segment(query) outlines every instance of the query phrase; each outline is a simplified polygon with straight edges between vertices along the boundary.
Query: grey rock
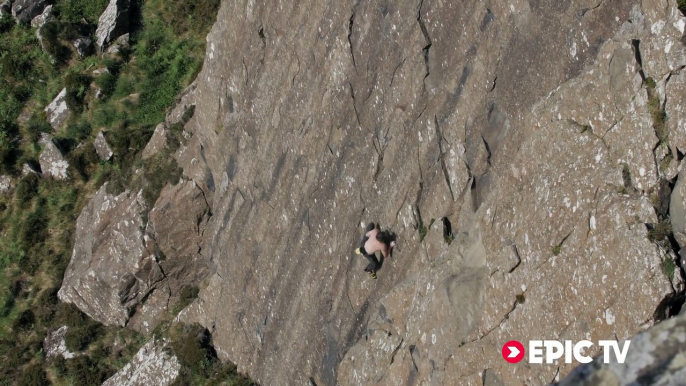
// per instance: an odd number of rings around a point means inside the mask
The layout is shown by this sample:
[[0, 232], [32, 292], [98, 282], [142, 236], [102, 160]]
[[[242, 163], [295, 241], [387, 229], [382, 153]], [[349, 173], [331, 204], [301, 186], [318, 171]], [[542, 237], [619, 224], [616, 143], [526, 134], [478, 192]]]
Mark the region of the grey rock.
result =
[[130, 38], [128, 33], [123, 35], [118, 38], [105, 50], [105, 54], [111, 56], [115, 56], [121, 53], [123, 49], [128, 49], [130, 46]]
[[22, 170], [20, 175], [23, 177], [24, 176], [31, 174], [36, 174], [40, 175], [41, 173], [33, 167], [27, 163], [24, 163], [22, 166]]
[[126, 325], [132, 310], [152, 289], [163, 277], [158, 265], [151, 253], [146, 247], [141, 216], [144, 210], [141, 193], [132, 193], [127, 191], [116, 196], [106, 193], [107, 184], [104, 184], [82, 211], [77, 220], [74, 250], [61, 287], [58, 293], [59, 300], [74, 304], [92, 318], [106, 325]]
[[18, 23], [29, 23], [35, 17], [41, 14], [46, 6], [46, 0], [15, 0], [12, 6], [12, 15]]
[[65, 338], [68, 328], [67, 326], [62, 326], [56, 330], [49, 332], [43, 342], [43, 350], [47, 359], [62, 357], [65, 359], [75, 358], [76, 354], [69, 351], [66, 346]]
[[130, 0], [110, 0], [108, 6], [100, 17], [98, 22], [98, 26], [95, 35], [95, 42], [98, 52], [102, 53], [112, 41], [129, 32], [129, 16]]
[[107, 67], [102, 67], [95, 70], [93, 70], [92, 74], [96, 76], [98, 76], [104, 74], [108, 74], [110, 73]]
[[0, 5], [0, 17], [4, 17], [6, 15], [11, 15], [11, 11], [13, 0], [4, 0]]
[[43, 142], [45, 146], [39, 156], [39, 161], [43, 175], [49, 177], [60, 180], [64, 180], [68, 178], [68, 170], [69, 164], [52, 140], [47, 140]]
[[170, 351], [168, 347], [168, 342], [154, 338], [141, 348], [131, 361], [114, 375], [103, 383], [102, 386], [140, 386], [157, 385], [164, 386], [172, 384], [178, 376], [181, 366], [177, 358]]
[[94, 146], [97, 153], [99, 157], [102, 161], [107, 161], [112, 157], [113, 153], [105, 138], [102, 129], [95, 138], [94, 142]]
[[[672, 225], [672, 229], [675, 234], [686, 234], [686, 171], [682, 170], [678, 175], [677, 180], [671, 195], [669, 208], [670, 214], [670, 221]], [[686, 247], [686, 239], [680, 237], [676, 237], [681, 247]]]
[[84, 37], [79, 37], [72, 42], [72, 44], [75, 48], [78, 54], [82, 58], [89, 55], [92, 51], [93, 47], [91, 39]]
[[[457, 2], [408, 2], [347, 4], [316, 2], [306, 9], [295, 5], [274, 14], [268, 4], [224, 2], [208, 40], [205, 61], [187, 105], [197, 108], [182, 130], [191, 137], [173, 156], [184, 169], [184, 181], [165, 188], [149, 214], [145, 228], [150, 254], [165, 254], [160, 269], [203, 285], [199, 298], [178, 315], [179, 322], [197, 322], [213, 331], [213, 343], [221, 360], [231, 360], [261, 384], [442, 384], [481, 385], [489, 383], [542, 385], [573, 370], [570, 364], [513, 367], [500, 356], [503, 341], [550, 337], [571, 340], [627, 338], [653, 325], [655, 309], [674, 289], [660, 267], [664, 253], [647, 238], [646, 224], [659, 222], [649, 196], [660, 183], [648, 97], [640, 70], [662, 83], [660, 89], [670, 93], [669, 71], [677, 65], [680, 41], [674, 2], [632, 1], [608, 3], [478, 1]], [[372, 282], [363, 272], [365, 262], [353, 254], [361, 223], [377, 221], [398, 233], [399, 247]], [[164, 284], [151, 294], [151, 309], [128, 320], [138, 330], [148, 332], [165, 297], [173, 298], [177, 284]], [[123, 227], [114, 221], [77, 237], [78, 251], [91, 239]], [[80, 251], [69, 266], [98, 266], [100, 260], [118, 261], [111, 256], [95, 259]], [[83, 308], [119, 307], [89, 294]], [[640, 41], [640, 64], [631, 40]], [[121, 266], [136, 267], [134, 258]], [[130, 236], [135, 245], [144, 235]]]
[[46, 24], [49, 21], [53, 19], [52, 10], [52, 5], [47, 5], [49, 6], [46, 6], [41, 14], [35, 17], [31, 20], [31, 26], [35, 28], [40, 28]]
[[168, 134], [164, 123], [159, 123], [156, 127], [151, 138], [144, 149], [142, 153], [142, 159], [144, 160], [148, 159], [153, 156], [166, 147], [167, 139]]
[[57, 96], [53, 100], [44, 110], [46, 113], [48, 121], [55, 130], [59, 130], [63, 126], [67, 119], [69, 115], [69, 109], [66, 102], [66, 95], [67, 91], [64, 87]]
[[0, 175], [0, 194], [4, 194], [9, 192], [13, 187], [13, 185], [11, 177], [7, 175]]
[[[681, 385], [686, 379], [686, 315], [682, 315], [666, 320], [631, 338], [631, 342], [625, 362], [621, 365], [612, 351], [609, 356], [610, 363], [604, 364], [604, 355], [598, 355], [591, 363], [580, 365], [558, 384], [559, 386], [624, 385], [649, 384], [654, 385]], [[620, 341], [620, 348], [625, 344]]]

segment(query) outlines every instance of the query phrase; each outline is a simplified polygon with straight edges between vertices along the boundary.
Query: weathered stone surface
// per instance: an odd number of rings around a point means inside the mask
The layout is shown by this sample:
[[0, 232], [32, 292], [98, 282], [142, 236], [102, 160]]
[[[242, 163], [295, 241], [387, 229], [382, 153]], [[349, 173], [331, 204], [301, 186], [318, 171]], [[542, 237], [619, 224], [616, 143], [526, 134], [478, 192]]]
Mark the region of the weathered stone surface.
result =
[[97, 154], [102, 161], [107, 161], [113, 156], [113, 152], [106, 140], [104, 136], [102, 129], [96, 137], [93, 143]]
[[[686, 379], [686, 315], [681, 315], [667, 320], [631, 338], [627, 356], [623, 364], [617, 363], [617, 359], [612, 350], [609, 355], [610, 364], [603, 363], [604, 353], [596, 357], [593, 362], [579, 366], [557, 385], [562, 386], [623, 385], [645, 384], [656, 385], [682, 385]], [[619, 348], [623, 347], [622, 341]]]
[[0, 175], [0, 193], [5, 194], [3, 193], [8, 193], [13, 187], [12, 180], [10, 176], [6, 175]]
[[[659, 164], [669, 153], [655, 135], [644, 76], [652, 76], [663, 102], [682, 58], [676, 1], [525, 1], [409, 2], [313, 3], [307, 8], [286, 4], [275, 13], [271, 5], [247, 1], [223, 2], [208, 42], [205, 62], [188, 104], [197, 106], [183, 131], [192, 135], [174, 155], [184, 170], [184, 180], [175, 187], [166, 187], [149, 215], [146, 232], [167, 259], [159, 263], [167, 276], [181, 260], [194, 262], [178, 275], [203, 284], [198, 299], [178, 315], [179, 321], [198, 322], [210, 330], [220, 359], [232, 361], [262, 384], [377, 384], [542, 385], [571, 371], [571, 365], [513, 366], [503, 361], [499, 350], [508, 339], [625, 339], [653, 325], [658, 306], [675, 292], [661, 265], [665, 251], [647, 239], [646, 225], [660, 221], [650, 195], [664, 183]], [[373, 282], [362, 271], [366, 262], [352, 254], [363, 224], [374, 220], [398, 233], [398, 247]], [[130, 323], [154, 325], [155, 317], [137, 314]], [[172, 285], [153, 293], [174, 297]], [[161, 125], [152, 142], [160, 142], [165, 126]]]
[[156, 385], [165, 386], [173, 383], [179, 374], [180, 368], [180, 364], [177, 358], [170, 351], [167, 346], [168, 342], [154, 338], [144, 345], [127, 365], [110, 378], [103, 383], [103, 386], [143, 386]]
[[128, 33], [126, 33], [115, 40], [105, 51], [105, 55], [115, 56], [121, 53], [123, 49], [128, 49], [130, 46], [130, 37]]
[[128, 33], [129, 25], [130, 0], [110, 0], [108, 6], [100, 17], [98, 22], [98, 26], [95, 35], [95, 42], [98, 52], [102, 53], [110, 43], [122, 35]]
[[29, 174], [40, 174], [40, 171], [37, 170], [32, 166], [27, 163], [24, 163], [22, 166], [21, 177], [25, 176]]
[[39, 161], [42, 172], [44, 176], [60, 180], [68, 179], [68, 170], [69, 164], [52, 140], [43, 141], [44, 147], [39, 156]]
[[156, 154], [160, 151], [165, 148], [167, 139], [167, 131], [164, 123], [159, 123], [156, 127], [151, 138], [144, 149], [141, 156], [143, 160], [148, 159]]
[[69, 115], [69, 109], [66, 102], [66, 88], [63, 88], [48, 106], [44, 110], [46, 113], [48, 121], [55, 130], [59, 130], [63, 126], [67, 119]]
[[52, 11], [52, 5], [47, 5], [41, 14], [35, 17], [31, 20], [31, 26], [35, 28], [40, 28], [53, 18]]
[[682, 170], [679, 174], [670, 198], [670, 220], [673, 232], [677, 235], [676, 240], [682, 248], [686, 246], [686, 238], [679, 237], [679, 234], [686, 234], [686, 171]]
[[46, 6], [46, 0], [15, 0], [12, 5], [12, 15], [18, 23], [28, 23], [35, 17], [41, 14]]
[[89, 55], [92, 51], [93, 47], [91, 39], [84, 37], [79, 37], [72, 42], [72, 44], [75, 48], [78, 54], [82, 58]]
[[98, 191], [78, 217], [77, 222], [74, 250], [61, 287], [58, 293], [59, 299], [65, 302], [72, 303], [92, 318], [106, 325], [126, 325], [133, 309], [164, 277], [152, 252], [146, 249], [146, 239], [142, 230], [144, 226], [141, 216], [145, 208], [140, 193], [123, 192], [117, 196], [106, 193], [106, 183]]
[[62, 357], [68, 359], [75, 357], [75, 354], [69, 351], [66, 346], [65, 338], [68, 328], [66, 325], [59, 328], [59, 329], [49, 332], [43, 342], [43, 348], [46, 358], [50, 359], [58, 357]]

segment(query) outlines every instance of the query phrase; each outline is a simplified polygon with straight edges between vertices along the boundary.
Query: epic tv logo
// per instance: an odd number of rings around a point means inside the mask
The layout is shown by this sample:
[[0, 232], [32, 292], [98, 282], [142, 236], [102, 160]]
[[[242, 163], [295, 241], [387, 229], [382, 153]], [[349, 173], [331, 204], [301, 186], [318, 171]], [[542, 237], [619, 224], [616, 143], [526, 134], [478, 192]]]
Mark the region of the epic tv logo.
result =
[[[571, 364], [573, 360], [579, 363], [588, 363], [592, 361], [592, 357], [585, 355], [585, 351], [589, 349], [593, 346], [592, 341], [584, 340], [575, 343], [568, 340], [562, 342], [554, 340], [533, 340], [529, 342], [529, 363], [534, 364], [551, 364], [564, 357], [564, 363]], [[625, 341], [621, 349], [618, 341], [614, 340], [601, 340], [597, 343], [603, 350], [603, 363], [610, 363], [612, 351], [617, 363], [624, 363], [631, 341]], [[525, 357], [525, 350], [523, 344], [517, 341], [509, 341], [502, 347], [502, 355], [505, 360], [510, 363], [518, 363]]]

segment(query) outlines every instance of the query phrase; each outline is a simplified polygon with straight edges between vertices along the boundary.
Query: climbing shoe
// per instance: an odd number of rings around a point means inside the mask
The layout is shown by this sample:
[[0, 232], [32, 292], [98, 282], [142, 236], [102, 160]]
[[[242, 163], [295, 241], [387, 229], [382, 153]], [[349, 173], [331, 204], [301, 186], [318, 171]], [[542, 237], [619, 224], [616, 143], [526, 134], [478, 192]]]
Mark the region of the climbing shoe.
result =
[[371, 271], [370, 274], [371, 278], [373, 279], [377, 279], [377, 275], [376, 275], [375, 271]]

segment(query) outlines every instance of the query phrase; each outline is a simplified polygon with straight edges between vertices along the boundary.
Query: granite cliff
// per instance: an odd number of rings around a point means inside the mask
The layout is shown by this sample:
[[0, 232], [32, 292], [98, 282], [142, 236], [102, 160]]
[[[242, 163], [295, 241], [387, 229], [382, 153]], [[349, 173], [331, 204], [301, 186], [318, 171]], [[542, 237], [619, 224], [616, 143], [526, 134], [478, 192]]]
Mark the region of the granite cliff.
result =
[[[616, 1], [439, 1], [263, 3], [248, 1], [224, 1], [209, 36], [203, 69], [158, 129], [146, 152], [153, 154], [166, 146], [164, 131], [181, 122], [185, 139], [174, 155], [184, 174], [178, 185], [165, 187], [153, 208], [145, 208], [132, 190], [115, 197], [100, 191], [80, 216], [76, 246], [59, 296], [101, 322], [151, 331], [161, 310], [169, 309], [184, 285], [200, 285], [199, 297], [176, 318], [207, 327], [220, 359], [231, 361], [261, 384], [463, 384], [547, 384], [569, 374], [572, 365], [510, 365], [501, 359], [500, 347], [511, 339], [626, 339], [677, 312], [683, 301], [684, 285], [679, 250], [684, 244], [684, 196], [680, 162], [685, 152], [683, 90], [686, 21], [675, 0]], [[365, 225], [374, 220], [398, 233], [398, 248], [373, 281], [362, 271], [366, 262], [352, 253]], [[96, 260], [102, 274], [87, 271]]]

